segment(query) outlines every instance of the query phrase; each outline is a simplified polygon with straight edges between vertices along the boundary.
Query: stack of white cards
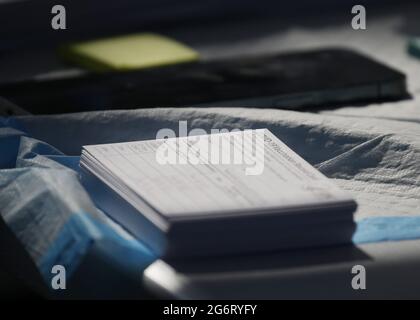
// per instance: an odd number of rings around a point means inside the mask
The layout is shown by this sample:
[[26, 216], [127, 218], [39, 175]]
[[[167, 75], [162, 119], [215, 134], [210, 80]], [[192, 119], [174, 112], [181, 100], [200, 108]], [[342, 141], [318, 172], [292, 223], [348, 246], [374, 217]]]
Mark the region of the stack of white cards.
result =
[[226, 133], [111, 144], [84, 146], [81, 159], [82, 179], [96, 204], [112, 218], [155, 251], [159, 255], [167, 257], [184, 257], [235, 254], [349, 243], [354, 230], [353, 214], [356, 208], [355, 201], [319, 172], [291, 150], [267, 129], [260, 129]]

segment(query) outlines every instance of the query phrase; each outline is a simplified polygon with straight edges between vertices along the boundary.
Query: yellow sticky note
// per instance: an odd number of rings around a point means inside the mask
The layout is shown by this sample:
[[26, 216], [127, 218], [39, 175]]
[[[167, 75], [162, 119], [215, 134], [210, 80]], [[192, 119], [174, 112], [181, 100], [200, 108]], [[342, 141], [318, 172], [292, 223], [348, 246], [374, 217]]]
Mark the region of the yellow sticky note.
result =
[[120, 71], [146, 68], [179, 63], [189, 62], [198, 60], [199, 55], [196, 51], [181, 43], [167, 37], [150, 33], [143, 33], [139, 34], [133, 34], [71, 44], [63, 47], [60, 50], [61, 55], [68, 60], [94, 71], [107, 71], [116, 70]]

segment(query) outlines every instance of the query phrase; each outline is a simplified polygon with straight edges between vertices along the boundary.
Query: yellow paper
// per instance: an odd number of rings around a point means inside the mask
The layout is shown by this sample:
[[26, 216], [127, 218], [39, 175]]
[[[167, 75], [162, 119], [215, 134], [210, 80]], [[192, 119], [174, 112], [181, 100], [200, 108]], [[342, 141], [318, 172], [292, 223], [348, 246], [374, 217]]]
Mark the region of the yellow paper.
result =
[[109, 71], [116, 70], [120, 71], [146, 68], [179, 63], [189, 62], [197, 60], [199, 56], [197, 52], [185, 45], [167, 37], [150, 33], [141, 33], [83, 42], [71, 44], [61, 48], [60, 52], [66, 59], [94, 71]]

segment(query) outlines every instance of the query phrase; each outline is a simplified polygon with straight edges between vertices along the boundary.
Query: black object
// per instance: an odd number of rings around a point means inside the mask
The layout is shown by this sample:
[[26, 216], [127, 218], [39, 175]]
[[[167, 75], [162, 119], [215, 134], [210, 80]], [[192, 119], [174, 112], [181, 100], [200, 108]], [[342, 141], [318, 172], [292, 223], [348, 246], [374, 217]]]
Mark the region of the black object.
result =
[[391, 68], [353, 51], [344, 49], [325, 49], [320, 50], [263, 56], [246, 57], [184, 64], [132, 72], [93, 74], [58, 80], [38, 81], [34, 80], [0, 87], [0, 94], [28, 111], [37, 114], [62, 113], [94, 110], [157, 107], [175, 107], [195, 105], [267, 107], [294, 109], [304, 107], [325, 106], [358, 102], [393, 100], [407, 96], [405, 75]]

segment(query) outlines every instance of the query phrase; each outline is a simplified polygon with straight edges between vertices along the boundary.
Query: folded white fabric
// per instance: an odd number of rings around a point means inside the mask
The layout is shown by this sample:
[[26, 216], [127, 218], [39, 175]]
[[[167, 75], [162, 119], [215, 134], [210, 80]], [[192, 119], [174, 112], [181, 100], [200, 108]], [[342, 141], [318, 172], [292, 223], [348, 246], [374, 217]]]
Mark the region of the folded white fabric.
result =
[[[179, 120], [187, 121], [189, 129], [200, 128], [210, 132], [211, 128], [242, 129], [266, 127], [295, 151], [354, 196], [359, 205], [356, 217], [358, 228], [354, 241], [359, 242], [411, 239], [420, 237], [420, 145], [420, 124], [416, 122], [330, 114], [324, 115], [277, 110], [226, 108], [182, 108], [184, 109], [123, 110], [48, 116], [27, 116], [5, 121], [0, 133], [0, 145], [9, 155], [1, 158], [3, 168], [12, 168], [15, 164], [20, 168], [0, 170], [0, 202], [4, 219], [26, 247], [47, 281], [51, 275], [50, 268], [54, 263], [62, 262], [75, 270], [84, 256], [83, 252], [94, 243], [110, 260], [120, 262], [118, 274], [125, 268], [136, 274], [136, 265], [145, 266], [154, 259], [138, 242], [119, 240], [132, 239], [127, 233], [123, 236], [105, 231], [92, 232], [103, 228], [97, 226], [96, 209], [77, 179], [76, 174], [61, 164], [77, 169], [82, 145], [150, 139], [155, 138], [158, 130], [169, 127], [178, 133]], [[69, 254], [62, 255], [63, 248], [67, 248], [57, 235], [64, 232], [64, 239], [70, 239], [81, 231], [86, 236], [73, 243], [75, 250], [63, 250]], [[48, 143], [41, 143], [24, 135], [35, 137]], [[129, 256], [127, 252], [143, 253]], [[67, 158], [60, 151], [73, 156]], [[105, 243], [118, 243], [108, 247]], [[17, 155], [18, 162], [12, 162]], [[24, 129], [24, 133], [15, 128]]]
[[180, 109], [154, 109], [109, 111], [50, 116], [24, 117], [18, 119], [32, 135], [55, 146], [67, 154], [80, 155], [82, 145], [130, 141], [155, 138], [159, 129], [170, 128], [177, 132], [180, 120], [187, 121], [189, 129], [201, 128], [209, 132], [211, 128], [222, 129], [234, 129], [267, 128], [296, 152], [330, 178], [334, 179], [343, 188], [351, 192], [358, 202], [359, 208], [356, 214], [356, 220], [368, 217], [379, 216], [420, 215], [420, 146], [420, 124], [414, 121], [403, 121], [355, 116], [327, 115], [268, 109], [224, 108], [184, 108]]

